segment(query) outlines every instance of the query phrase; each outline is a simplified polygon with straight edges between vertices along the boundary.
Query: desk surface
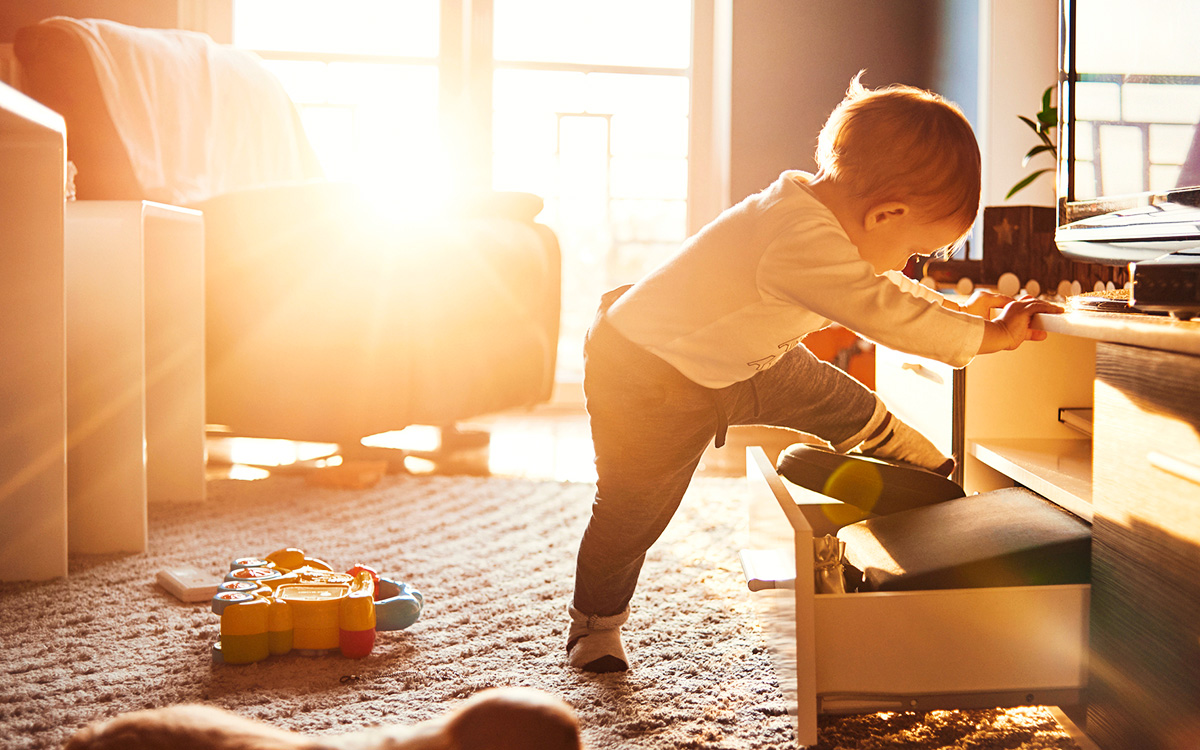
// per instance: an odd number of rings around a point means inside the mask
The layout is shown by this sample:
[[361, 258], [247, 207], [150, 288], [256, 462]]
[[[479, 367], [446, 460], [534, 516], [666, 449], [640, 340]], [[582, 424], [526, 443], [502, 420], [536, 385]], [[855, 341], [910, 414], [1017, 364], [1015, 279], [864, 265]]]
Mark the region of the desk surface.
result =
[[1200, 355], [1200, 319], [1189, 321], [1178, 320], [1168, 316], [1133, 313], [1071, 311], [1058, 315], [1036, 315], [1032, 326], [1050, 332], [1095, 339], [1101, 341]]

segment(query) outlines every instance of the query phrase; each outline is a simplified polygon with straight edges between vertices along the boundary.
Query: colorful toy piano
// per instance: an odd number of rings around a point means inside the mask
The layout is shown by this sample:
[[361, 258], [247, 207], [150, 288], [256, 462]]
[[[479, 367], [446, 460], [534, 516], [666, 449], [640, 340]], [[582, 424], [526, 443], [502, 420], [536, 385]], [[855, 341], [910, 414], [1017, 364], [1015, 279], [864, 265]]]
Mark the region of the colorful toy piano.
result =
[[425, 603], [421, 593], [406, 584], [383, 578], [371, 567], [359, 564], [340, 574], [323, 561], [306, 555], [302, 550], [287, 547], [260, 558], [239, 558], [231, 561], [230, 570], [212, 600], [212, 611], [221, 617], [220, 639], [213, 647], [213, 661], [230, 664], [247, 664], [295, 651], [306, 653], [324, 653], [338, 649], [347, 658], [363, 658], [372, 652], [377, 631], [406, 629], [418, 619]]

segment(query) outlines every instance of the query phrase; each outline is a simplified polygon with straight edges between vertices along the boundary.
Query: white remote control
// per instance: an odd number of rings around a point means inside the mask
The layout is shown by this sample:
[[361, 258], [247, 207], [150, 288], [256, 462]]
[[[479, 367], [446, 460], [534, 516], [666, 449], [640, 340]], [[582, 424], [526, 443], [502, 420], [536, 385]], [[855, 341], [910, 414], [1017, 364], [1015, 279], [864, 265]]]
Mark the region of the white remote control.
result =
[[177, 598], [185, 602], [197, 602], [210, 600], [216, 593], [219, 581], [214, 580], [212, 575], [205, 573], [194, 567], [185, 565], [165, 568], [157, 572], [156, 579], [161, 586]]

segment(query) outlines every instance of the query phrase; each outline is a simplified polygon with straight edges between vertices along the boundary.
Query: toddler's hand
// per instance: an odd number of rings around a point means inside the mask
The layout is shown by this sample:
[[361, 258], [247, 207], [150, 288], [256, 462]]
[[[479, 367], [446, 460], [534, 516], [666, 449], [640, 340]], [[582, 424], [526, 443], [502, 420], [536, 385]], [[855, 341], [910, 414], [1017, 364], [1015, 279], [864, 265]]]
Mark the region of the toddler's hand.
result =
[[1002, 308], [1014, 301], [1013, 297], [982, 289], [976, 289], [962, 306], [962, 311], [990, 320], [992, 316], [992, 311]]
[[1016, 349], [1022, 342], [1044, 340], [1047, 335], [1045, 331], [1030, 328], [1031, 317], [1036, 314], [1056, 314], [1064, 312], [1063, 308], [1050, 302], [1034, 298], [1026, 298], [1010, 302], [995, 319], [985, 323], [984, 337], [979, 350], [979, 354]]

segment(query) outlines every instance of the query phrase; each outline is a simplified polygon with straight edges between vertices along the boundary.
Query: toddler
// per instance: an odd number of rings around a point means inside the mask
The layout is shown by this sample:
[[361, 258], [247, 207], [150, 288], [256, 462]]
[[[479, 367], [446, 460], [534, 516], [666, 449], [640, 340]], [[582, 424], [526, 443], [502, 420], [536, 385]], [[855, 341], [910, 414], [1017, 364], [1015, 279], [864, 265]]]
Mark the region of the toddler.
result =
[[800, 340], [834, 321], [881, 345], [962, 367], [978, 354], [1013, 348], [1046, 335], [1029, 327], [1031, 315], [1061, 311], [1049, 302], [982, 293], [962, 306], [898, 273], [910, 258], [961, 244], [975, 220], [980, 200], [980, 152], [968, 122], [954, 105], [930, 92], [900, 85], [869, 91], [856, 79], [819, 134], [816, 174], [786, 171], [772, 185], [729, 209], [687, 241], [673, 257], [636, 284], [606, 293], [586, 340], [584, 388], [596, 458], [597, 490], [591, 516], [579, 548], [567, 648], [570, 665], [594, 672], [622, 671], [629, 663], [620, 637], [645, 554], [670, 521], [710, 440], [721, 447], [728, 424], [776, 425], [818, 436], [836, 449], [901, 460], [948, 475], [954, 463], [921, 435], [891, 414], [873, 392], [834, 366], [815, 358]]

